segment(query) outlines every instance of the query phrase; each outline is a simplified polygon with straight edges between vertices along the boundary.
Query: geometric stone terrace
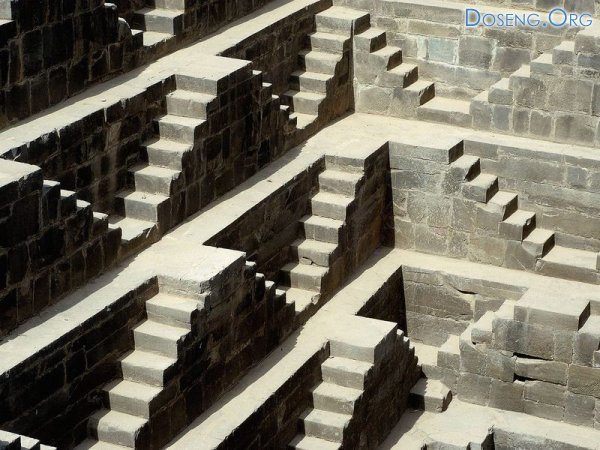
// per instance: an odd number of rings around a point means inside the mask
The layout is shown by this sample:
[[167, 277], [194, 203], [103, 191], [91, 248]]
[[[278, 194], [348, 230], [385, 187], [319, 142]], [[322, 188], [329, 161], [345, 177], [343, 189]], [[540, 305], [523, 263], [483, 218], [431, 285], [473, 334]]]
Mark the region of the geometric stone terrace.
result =
[[[273, 0], [269, 1], [99, 0], [0, 0], [0, 449], [473, 449], [600, 449], [600, 28], [597, 2], [385, 0]], [[553, 20], [569, 19], [565, 26], [490, 26], [500, 16], [545, 18], [554, 7]], [[471, 26], [474, 16], [487, 17], [487, 23]]]

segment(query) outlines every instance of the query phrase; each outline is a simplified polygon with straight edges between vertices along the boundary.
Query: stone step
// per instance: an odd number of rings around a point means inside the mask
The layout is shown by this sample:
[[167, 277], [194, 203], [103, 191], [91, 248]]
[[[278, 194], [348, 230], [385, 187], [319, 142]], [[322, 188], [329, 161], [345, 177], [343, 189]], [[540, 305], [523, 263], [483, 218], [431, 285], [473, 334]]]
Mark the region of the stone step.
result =
[[56, 450], [56, 448], [48, 446], [41, 444], [39, 440], [29, 437], [25, 436], [21, 436], [21, 445], [20, 450]]
[[60, 216], [63, 218], [68, 217], [74, 214], [77, 210], [77, 196], [76, 192], [64, 189], [60, 189], [60, 198], [59, 202], [60, 208]]
[[393, 69], [402, 64], [402, 50], [398, 47], [387, 45], [385, 47], [370, 53], [366, 54], [368, 65], [378, 71], [388, 71]]
[[498, 183], [498, 177], [488, 174], [480, 174], [472, 180], [464, 184], [462, 188], [462, 193], [464, 197], [481, 203], [488, 203], [492, 197], [493, 197], [499, 192]]
[[484, 314], [478, 319], [475, 323], [470, 326], [470, 335], [471, 343], [478, 344], [485, 344], [490, 345], [492, 344], [493, 322], [496, 317], [496, 313], [492, 311], [488, 311]]
[[319, 174], [319, 187], [320, 191], [343, 195], [353, 198], [355, 197], [359, 183], [363, 177], [363, 173], [353, 172], [347, 172], [328, 168]]
[[299, 419], [301, 430], [306, 436], [312, 436], [334, 442], [342, 442], [345, 429], [347, 428], [351, 419], [350, 415], [337, 413], [309, 408], [301, 415]]
[[347, 218], [350, 206], [354, 202], [354, 198], [327, 192], [320, 192], [311, 198], [311, 210], [313, 215], [344, 221]]
[[439, 413], [446, 410], [452, 399], [452, 393], [441, 381], [435, 380], [430, 380], [422, 377], [410, 391], [409, 397], [409, 401], [412, 407], [420, 410]]
[[303, 289], [284, 286], [279, 286], [277, 290], [278, 295], [285, 294], [287, 304], [293, 304], [296, 314], [300, 314], [308, 309], [312, 305], [317, 304], [320, 297], [320, 294], [316, 292]]
[[553, 64], [562, 65], [573, 65], [575, 62], [575, 41], [563, 41], [557, 46], [553, 49], [552, 56], [552, 60]]
[[324, 267], [329, 267], [333, 261], [337, 258], [341, 250], [337, 244], [327, 243], [310, 239], [300, 238], [293, 242], [291, 246], [292, 255], [302, 264], [313, 264]]
[[405, 97], [410, 101], [410, 106], [418, 107], [425, 104], [435, 97], [435, 86], [434, 82], [426, 80], [418, 79], [418, 80], [404, 88], [403, 93]]
[[169, 400], [164, 395], [165, 391], [160, 387], [143, 384], [127, 380], [116, 380], [104, 386], [103, 390], [108, 399], [108, 403], [110, 410], [148, 419]]
[[363, 391], [365, 387], [365, 382], [374, 367], [371, 363], [340, 357], [329, 357], [321, 366], [322, 375], [323, 381], [341, 386], [355, 389]]
[[420, 106], [417, 110], [417, 117], [422, 120], [445, 123], [458, 126], [470, 127], [472, 123], [472, 117], [470, 113], [470, 101], [468, 101], [436, 96]]
[[317, 241], [335, 244], [339, 244], [342, 231], [344, 224], [344, 220], [338, 220], [325, 217], [321, 217], [316, 215], [311, 215], [309, 216], [304, 216], [300, 221], [303, 226], [304, 236], [309, 239], [312, 239]]
[[178, 171], [182, 171], [184, 156], [192, 151], [192, 145], [181, 143], [176, 141], [163, 138], [157, 138], [146, 142], [142, 145], [146, 149], [148, 163], [154, 166], [163, 167]]
[[352, 415], [357, 401], [361, 398], [363, 391], [338, 385], [333, 383], [321, 382], [312, 392], [313, 406], [315, 409], [344, 414]]
[[21, 450], [21, 436], [17, 434], [6, 431], [0, 430], [0, 448], [3, 450]]
[[201, 135], [206, 126], [207, 122], [205, 120], [180, 116], [169, 114], [167, 114], [155, 120], [157, 134], [162, 138], [193, 145]]
[[333, 6], [320, 13], [316, 14], [315, 18], [317, 31], [332, 32], [349, 36], [352, 34], [359, 34], [370, 28], [370, 16], [368, 13], [349, 8], [338, 6]]
[[379, 74], [377, 81], [377, 85], [385, 87], [395, 87], [406, 88], [415, 84], [418, 80], [418, 66], [410, 63], [401, 63], [395, 67]]
[[325, 98], [325, 95], [318, 93], [305, 91], [287, 90], [281, 97], [283, 102], [292, 106], [294, 112], [312, 115], [318, 115], [320, 111], [322, 103]]
[[174, 35], [178, 35], [182, 33], [184, 28], [183, 11], [158, 8], [144, 8], [135, 12], [133, 19], [132, 26], [141, 29], [145, 31], [162, 33]]
[[152, 47], [165, 42], [169, 40], [174, 38], [174, 35], [170, 33], [165, 33], [148, 31], [144, 31], [142, 36], [143, 42], [143, 47]]
[[152, 194], [135, 191], [123, 191], [116, 194], [115, 201], [115, 206], [116, 212], [122, 216], [133, 219], [167, 225], [169, 220], [170, 210], [170, 199], [166, 196], [158, 194]]
[[518, 195], [514, 193], [505, 191], [498, 191], [488, 202], [485, 206], [488, 211], [497, 215], [499, 221], [505, 220], [518, 210]]
[[298, 91], [314, 92], [316, 93], [325, 94], [331, 81], [333, 80], [333, 75], [312, 72], [302, 71], [299, 70], [292, 73], [290, 77], [290, 89]]
[[311, 436], [306, 436], [302, 434], [297, 434], [288, 446], [288, 449], [303, 450], [338, 450], [342, 447], [340, 444], [329, 441]]
[[456, 178], [462, 181], [471, 181], [481, 174], [480, 158], [475, 156], [469, 155], [462, 155], [456, 160], [451, 164], [451, 169], [456, 176]]
[[597, 268], [597, 252], [574, 249], [555, 245], [544, 257], [539, 260], [535, 270], [545, 275], [589, 283], [596, 283], [600, 282], [600, 277]]
[[522, 65], [519, 69], [512, 73], [509, 77], [509, 88], [512, 90], [514, 90], [513, 82], [514, 84], [518, 80], [528, 79], [531, 78], [531, 73], [530, 66], [528, 65]]
[[209, 114], [218, 109], [218, 100], [216, 96], [209, 94], [178, 89], [166, 95], [167, 109], [168, 113], [173, 115], [199, 119], [207, 119]]
[[169, 325], [190, 329], [194, 320], [198, 314], [199, 309], [203, 309], [203, 304], [193, 299], [160, 292], [146, 302], [146, 309], [148, 317], [151, 320]]
[[386, 32], [383, 30], [371, 27], [359, 34], [356, 34], [354, 38], [354, 45], [356, 49], [369, 53], [374, 52], [383, 48], [387, 45]]
[[553, 63], [553, 53], [543, 53], [535, 59], [530, 62], [530, 68], [532, 73], [552, 75], [555, 73], [555, 67]]
[[123, 378], [134, 382], [144, 383], [150, 385], [162, 387], [175, 375], [175, 367], [176, 359], [155, 353], [148, 352], [141, 350], [135, 350], [120, 359]]
[[322, 287], [324, 277], [328, 274], [328, 269], [320, 266], [297, 263], [287, 263], [281, 270], [281, 274], [282, 284], [287, 286], [315, 292], [320, 292]]
[[134, 167], [129, 171], [134, 175], [135, 189], [136, 191], [154, 194], [160, 194], [166, 196], [179, 192], [183, 187], [184, 181], [183, 176], [181, 171], [158, 166], [146, 165], [139, 165]]
[[491, 86], [488, 91], [488, 101], [491, 103], [503, 105], [512, 105], [513, 101], [513, 92], [510, 88], [509, 78], [503, 78]]
[[176, 359], [178, 357], [181, 346], [185, 338], [190, 332], [187, 328], [176, 327], [148, 320], [134, 328], [134, 339], [136, 348], [145, 351], [157, 353]]
[[296, 124], [296, 129], [305, 129], [310, 125], [315, 122], [318, 117], [317, 115], [299, 113], [295, 112], [289, 115], [291, 121], [292, 119]]
[[115, 445], [119, 445], [132, 448], [138, 448], [141, 442], [145, 441], [149, 432], [148, 422], [146, 419], [114, 411], [102, 409], [91, 416], [88, 422], [88, 427], [91, 436], [100, 441]]
[[522, 242], [524, 249], [529, 253], [538, 258], [545, 256], [555, 245], [555, 233], [549, 230], [537, 228], [535, 228]]
[[527, 237], [536, 226], [536, 214], [533, 212], [522, 210], [517, 210], [499, 224], [499, 235], [507, 239], [521, 241]]
[[154, 240], [157, 229], [157, 225], [153, 222], [133, 219], [115, 215], [111, 215], [109, 218], [109, 229], [121, 229], [121, 245], [126, 254], [141, 248], [148, 243]]
[[318, 31], [313, 33], [309, 34], [310, 49], [313, 50], [336, 53], [341, 53], [350, 48], [350, 40], [348, 36], [333, 33]]
[[108, 230], [109, 226], [109, 216], [106, 214], [94, 211], [92, 214], [92, 232], [93, 236], [99, 236], [103, 234]]
[[306, 71], [326, 74], [331, 75], [335, 74], [337, 66], [341, 60], [342, 56], [337, 54], [313, 50], [301, 50], [298, 55], [298, 62], [301, 69]]

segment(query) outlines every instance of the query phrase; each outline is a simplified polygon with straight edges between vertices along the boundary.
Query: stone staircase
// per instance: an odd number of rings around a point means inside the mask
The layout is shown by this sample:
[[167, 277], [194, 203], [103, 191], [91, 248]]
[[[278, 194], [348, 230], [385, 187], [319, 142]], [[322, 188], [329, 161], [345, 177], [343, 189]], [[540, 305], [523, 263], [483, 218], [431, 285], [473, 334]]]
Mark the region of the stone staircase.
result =
[[315, 122], [330, 106], [327, 104], [336, 101], [335, 95], [338, 85], [344, 83], [349, 71], [351, 42], [352, 35], [368, 23], [368, 15], [348, 8], [335, 6], [315, 15], [316, 30], [307, 37], [307, 47], [298, 54], [298, 69], [291, 74], [289, 81], [290, 89], [281, 96], [282, 103], [290, 108], [290, 119], [295, 120], [297, 129], [305, 129]]
[[301, 450], [357, 448], [361, 433], [364, 428], [375, 425], [372, 421], [377, 400], [368, 401], [366, 397], [377, 396], [377, 380], [390, 357], [396, 352], [403, 353], [409, 349], [405, 347], [401, 336], [397, 335], [396, 327], [383, 327], [375, 333], [366, 331], [369, 336], [359, 337], [362, 331], [347, 339], [334, 339], [330, 341], [330, 356], [321, 365], [322, 381], [312, 391], [312, 406], [302, 413], [298, 421], [298, 433], [289, 444], [288, 448]]
[[111, 226], [122, 228], [122, 254], [128, 255], [162, 234], [177, 222], [177, 218], [182, 216], [182, 192], [185, 187], [185, 163], [191, 156], [197, 141], [207, 128], [207, 116], [216, 105], [216, 95], [207, 91], [188, 77], [177, 77], [178, 88], [166, 96], [167, 114], [155, 119], [156, 136], [143, 144], [145, 151], [147, 162], [130, 168], [129, 175], [132, 188], [118, 193], [115, 202], [116, 214], [109, 217]]
[[36, 439], [5, 431], [0, 430], [0, 449], [5, 450], [56, 450], [56, 448], [42, 444]]
[[356, 35], [354, 41], [354, 73], [356, 81], [368, 87], [364, 92], [359, 88], [357, 92], [357, 103], [368, 112], [379, 112], [383, 102], [375, 96], [372, 100], [367, 92], [372, 89], [391, 90], [389, 97], [393, 98], [393, 102], [389, 107], [389, 112], [395, 116], [408, 116], [413, 117], [421, 106], [435, 97], [435, 86], [433, 82], [425, 80], [419, 78], [417, 65], [403, 61], [402, 50], [398, 47], [387, 44], [386, 31], [372, 27], [369, 27]]
[[364, 173], [358, 169], [352, 171], [352, 167], [341, 167], [326, 162], [326, 170], [319, 174], [319, 191], [311, 200], [311, 214], [301, 218], [303, 235], [291, 244], [291, 261], [281, 269], [281, 282], [278, 288], [280, 294], [285, 292], [287, 304], [294, 304], [298, 321], [302, 323], [313, 313], [315, 307], [322, 295], [326, 295], [336, 287], [340, 280], [339, 270], [342, 263], [341, 256], [345, 249], [346, 222], [356, 205], [356, 195], [364, 178]]
[[595, 283], [599, 282], [600, 257], [598, 252], [583, 250], [556, 245], [554, 232], [537, 226], [536, 219], [538, 214], [519, 208], [519, 199], [517, 194], [499, 189], [498, 176], [481, 172], [480, 159], [474, 156], [463, 155], [451, 164], [451, 170], [456, 172], [463, 181], [462, 196], [479, 203], [482, 218], [481, 223], [492, 232], [496, 231], [499, 236], [507, 240], [520, 242], [523, 252], [515, 256], [524, 268], [547, 275], [579, 281]]
[[[168, 415], [178, 387], [175, 378], [185, 342], [191, 334], [204, 307], [204, 300], [161, 292], [158, 294], [146, 302], [147, 320], [139, 324], [133, 331], [135, 346], [134, 350], [120, 359], [122, 378], [115, 380], [104, 387], [104, 408], [90, 417], [88, 424], [90, 438], [81, 444], [78, 449], [156, 448], [155, 444], [169, 438], [169, 427], [160, 422]], [[172, 428], [176, 430], [176, 424]]]
[[184, 25], [185, 0], [153, 0], [148, 2], [149, 6], [136, 11], [133, 18], [132, 28], [138, 29], [143, 31], [143, 45], [147, 47], [152, 46], [159, 42], [167, 40], [174, 36], [178, 36], [183, 33]]

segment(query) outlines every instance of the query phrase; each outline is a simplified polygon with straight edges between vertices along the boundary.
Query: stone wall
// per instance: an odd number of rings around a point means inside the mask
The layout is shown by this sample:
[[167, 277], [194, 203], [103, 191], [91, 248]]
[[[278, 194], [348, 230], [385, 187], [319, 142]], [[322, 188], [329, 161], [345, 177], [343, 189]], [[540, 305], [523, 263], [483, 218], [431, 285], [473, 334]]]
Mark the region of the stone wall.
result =
[[[395, 246], [517, 269], [533, 271], [590, 282], [597, 282], [597, 271], [595, 262], [575, 275], [571, 274], [568, 262], [550, 273], [549, 265], [539, 263], [544, 253], [524, 252], [523, 241], [531, 230], [540, 227], [554, 233], [554, 244], [588, 252], [593, 260], [599, 249], [596, 222], [598, 193], [588, 188], [587, 182], [577, 181], [572, 171], [582, 171], [582, 181], [595, 172], [596, 162], [581, 155], [572, 157], [550, 152], [539, 153], [528, 149], [491, 144], [487, 145], [469, 143], [464, 151], [462, 141], [443, 149], [390, 144], [390, 159], [396, 239]], [[464, 177], [470, 167], [460, 168], [460, 163], [452, 164], [463, 153], [475, 148], [480, 150], [472, 152], [481, 158], [481, 173], [510, 196], [517, 195], [518, 209], [535, 215], [530, 226], [519, 238], [506, 234], [505, 225], [499, 226], [513, 211], [495, 209], [489, 201], [493, 194], [482, 187], [480, 200], [465, 191], [477, 188], [476, 183], [468, 185]]]
[[101, 0], [86, 2], [78, 1], [43, 3], [33, 0], [5, 1], [2, 16], [10, 21], [0, 23], [0, 93], [3, 101], [0, 101], [0, 127], [12, 122], [23, 119], [80, 92], [90, 85], [110, 75], [132, 68], [135, 62], [131, 55], [142, 42], [133, 38], [126, 24], [119, 22], [116, 7]]
[[560, 142], [574, 143], [597, 147], [599, 143], [600, 111], [597, 104], [600, 87], [597, 81], [599, 72], [597, 62], [597, 56], [599, 48], [600, 30], [596, 25], [578, 33], [574, 41], [564, 41], [531, 62], [530, 66], [522, 68], [494, 85], [485, 93], [474, 98], [471, 104], [471, 112], [474, 126], [481, 129], [528, 136]]
[[111, 307], [99, 311], [79, 327], [53, 342], [51, 346], [46, 347], [31, 355], [24, 362], [4, 373], [0, 379], [0, 389], [2, 404], [0, 411], [0, 427], [6, 430], [35, 437], [49, 443], [59, 444], [61, 448], [69, 448], [87, 432], [87, 417], [95, 410], [102, 400], [101, 387], [118, 375], [117, 358], [133, 346], [133, 338], [131, 330], [145, 315], [144, 302], [158, 292], [158, 283], [155, 277], [115, 301]]
[[68, 292], [101, 273], [115, 262], [121, 238], [121, 230], [108, 230], [107, 216], [93, 213], [90, 204], [79, 200], [73, 192], [61, 190], [59, 183], [43, 181], [41, 171], [33, 166], [3, 160], [0, 165], [5, 176], [0, 179], [0, 210], [4, 212], [0, 221], [0, 308], [0, 337]]

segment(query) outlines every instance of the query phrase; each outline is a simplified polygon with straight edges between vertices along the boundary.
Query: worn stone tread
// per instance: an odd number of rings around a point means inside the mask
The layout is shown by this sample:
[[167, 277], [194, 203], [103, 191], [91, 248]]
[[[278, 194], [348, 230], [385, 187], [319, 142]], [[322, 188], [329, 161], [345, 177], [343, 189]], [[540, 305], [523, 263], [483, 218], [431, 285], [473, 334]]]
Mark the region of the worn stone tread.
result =
[[549, 251], [547, 255], [543, 257], [544, 261], [557, 264], [571, 266], [592, 271], [596, 271], [596, 263], [597, 253], [594, 252], [576, 249], [559, 246], [555, 246], [552, 250]]
[[146, 306], [148, 313], [153, 315], [155, 321], [157, 316], [167, 317], [182, 323], [189, 324], [191, 321], [192, 314], [198, 309], [200, 305], [198, 301], [189, 298], [168, 294], [160, 291], [158, 294], [147, 301]]
[[108, 395], [111, 410], [120, 412], [148, 419], [150, 414], [150, 405], [163, 391], [162, 387], [154, 386], [128, 380], [116, 380], [106, 385], [103, 389]]
[[121, 237], [123, 242], [129, 242], [139, 238], [147, 237], [152, 230], [157, 225], [153, 222], [141, 220], [112, 215], [109, 218], [109, 228], [114, 229], [119, 228], [123, 231]]
[[102, 409], [91, 416], [89, 422], [89, 427], [93, 430], [99, 441], [104, 441], [113, 444], [133, 447], [135, 444], [135, 438], [143, 427], [147, 425], [148, 421], [146, 419], [119, 412]]
[[297, 122], [296, 123], [296, 127], [299, 129], [303, 129], [305, 128], [316, 120], [318, 116], [317, 115], [298, 113], [299, 112], [295, 112], [291, 114], [290, 113], [290, 118], [295, 118]]
[[334, 383], [341, 386], [348, 387], [361, 390], [364, 389], [364, 384], [365, 378], [373, 366], [371, 363], [340, 357], [331, 357], [324, 361], [321, 366], [324, 381]]
[[86, 439], [77, 446], [76, 445], [75, 450], [123, 450], [127, 448], [123, 446], [112, 444], [105, 442], [98, 441], [91, 439]]
[[120, 361], [124, 378], [133, 381], [138, 381], [159, 386], [163, 386], [165, 372], [176, 363], [176, 359], [159, 354], [136, 349], [121, 359]]

